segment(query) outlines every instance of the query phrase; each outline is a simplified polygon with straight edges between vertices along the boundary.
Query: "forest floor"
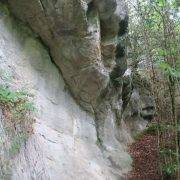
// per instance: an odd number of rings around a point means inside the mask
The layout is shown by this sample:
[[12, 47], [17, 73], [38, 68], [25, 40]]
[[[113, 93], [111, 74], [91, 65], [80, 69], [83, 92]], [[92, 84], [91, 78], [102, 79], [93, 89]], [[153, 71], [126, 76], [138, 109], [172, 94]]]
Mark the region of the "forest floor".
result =
[[127, 179], [128, 180], [160, 180], [161, 178], [161, 176], [159, 172], [158, 157], [157, 135], [152, 135], [146, 134], [137, 139], [133, 144], [129, 146], [129, 152], [133, 159], [133, 170], [128, 174]]

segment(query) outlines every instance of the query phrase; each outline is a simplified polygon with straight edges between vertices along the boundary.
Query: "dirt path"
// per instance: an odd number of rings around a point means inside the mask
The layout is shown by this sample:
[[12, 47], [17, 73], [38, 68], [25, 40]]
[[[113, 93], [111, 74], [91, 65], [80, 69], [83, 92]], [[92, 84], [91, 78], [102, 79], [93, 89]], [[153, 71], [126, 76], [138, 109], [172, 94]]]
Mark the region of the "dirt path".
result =
[[128, 175], [127, 180], [161, 180], [158, 165], [158, 157], [157, 140], [156, 136], [152, 135], [144, 135], [142, 138], [131, 145], [130, 144], [129, 151], [134, 161], [133, 164], [133, 169]]

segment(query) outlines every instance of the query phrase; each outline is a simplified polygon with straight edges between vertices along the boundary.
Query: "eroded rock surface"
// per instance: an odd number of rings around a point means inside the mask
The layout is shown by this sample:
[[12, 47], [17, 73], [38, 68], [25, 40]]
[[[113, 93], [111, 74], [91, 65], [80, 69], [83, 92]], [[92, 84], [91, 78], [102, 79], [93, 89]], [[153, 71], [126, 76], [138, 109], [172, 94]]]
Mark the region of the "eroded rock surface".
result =
[[[132, 141], [131, 127], [129, 130], [129, 124], [124, 121], [123, 115], [131, 98], [132, 90], [131, 80], [126, 76], [127, 68], [125, 49], [123, 43], [123, 39], [127, 29], [128, 19], [126, 7], [123, 0], [30, 0], [9, 0], [9, 6], [14, 15], [26, 24], [26, 27], [20, 23], [11, 16], [6, 8], [2, 8], [0, 15], [0, 59], [1, 67], [8, 69], [12, 75], [12, 79], [11, 86], [18, 86], [18, 88], [26, 88], [35, 95], [36, 103], [39, 110], [39, 114], [34, 125], [34, 133], [22, 148], [19, 154], [13, 158], [10, 173], [12, 179], [31, 179], [72, 180], [86, 180], [90, 179], [105, 180], [115, 180], [123, 179], [125, 175], [131, 168], [131, 159], [126, 150], [128, 143]], [[47, 47], [46, 49], [38, 39], [39, 37]], [[51, 61], [55, 61], [56, 67]], [[27, 26], [31, 27], [34, 33]], [[84, 110], [80, 109], [79, 104]]]
[[126, 33], [127, 25], [127, 12], [125, 4], [123, 0], [104, 0], [98, 1], [60, 0], [56, 1], [32, 0], [30, 4], [28, 0], [12, 0], [8, 2], [16, 16], [25, 22], [27, 22], [32, 28], [42, 39], [50, 49], [51, 54], [54, 60], [60, 69], [67, 84], [76, 100], [87, 110], [94, 113], [94, 110], [97, 106], [97, 99], [105, 88], [109, 85], [110, 79], [110, 74], [112, 74], [112, 80], [122, 75], [126, 69], [126, 61], [122, 59], [125, 55], [124, 50], [121, 43], [118, 43], [118, 38]]
[[[111, 107], [107, 100], [107, 117], [103, 118], [106, 114], [99, 115], [104, 122], [102, 126], [103, 133], [106, 140], [106, 148], [102, 148], [100, 141], [97, 137], [97, 128], [95, 115], [84, 112], [74, 101], [68, 91], [57, 68], [52, 62], [48, 52], [39, 41], [36, 34], [34, 34], [25, 26], [18, 21], [11, 17], [7, 8], [1, 5], [0, 30], [0, 64], [1, 69], [6, 70], [9, 75], [10, 82], [2, 79], [9, 86], [15, 88], [24, 88], [35, 95], [35, 102], [38, 109], [38, 113], [34, 127], [34, 132], [27, 141], [21, 148], [20, 152], [11, 159], [6, 173], [10, 179], [29, 179], [53, 179], [75, 179], [79, 180], [88, 179], [118, 179], [123, 177], [130, 169], [131, 160], [125, 149], [126, 145], [119, 143], [114, 135], [115, 119], [114, 115], [111, 111]], [[105, 106], [102, 102], [103, 112]], [[1, 165], [4, 165], [2, 161]]]

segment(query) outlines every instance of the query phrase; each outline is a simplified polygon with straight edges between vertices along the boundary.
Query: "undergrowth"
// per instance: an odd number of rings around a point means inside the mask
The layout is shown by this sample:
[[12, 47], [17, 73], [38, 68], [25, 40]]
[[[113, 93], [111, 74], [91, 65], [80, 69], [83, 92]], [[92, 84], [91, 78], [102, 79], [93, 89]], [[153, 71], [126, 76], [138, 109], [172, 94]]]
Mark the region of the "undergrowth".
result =
[[0, 179], [2, 175], [2, 177], [6, 177], [6, 176], [9, 171], [10, 161], [10, 159], [14, 157], [17, 153], [18, 154], [22, 146], [27, 140], [30, 135], [33, 131], [32, 126], [34, 119], [34, 114], [36, 110], [34, 103], [30, 100], [34, 97], [26, 91], [19, 90], [15, 90], [11, 89], [7, 86], [0, 85], [0, 109], [2, 109], [2, 111], [3, 119], [0, 119], [3, 126], [4, 132], [2, 135], [0, 133], [0, 150], [5, 151], [3, 152], [7, 155], [6, 156], [2, 156], [0, 159], [2, 167], [0, 167]]
[[[171, 131], [171, 136], [167, 137], [165, 142], [164, 143], [164, 144], [159, 143], [159, 156], [161, 160], [161, 166], [163, 174], [163, 179], [171, 179], [175, 178], [177, 171], [180, 170], [180, 163], [179, 165], [176, 161], [176, 156], [180, 157], [180, 154], [177, 155], [176, 149], [175, 145], [174, 147], [175, 142], [173, 142], [174, 137], [173, 136], [173, 131], [178, 131], [179, 134], [180, 132], [180, 125], [175, 126], [164, 124], [151, 123], [143, 132], [142, 132], [135, 135], [134, 140], [135, 138], [135, 143], [141, 141], [146, 135], [150, 135], [156, 137], [158, 140], [158, 133], [160, 137], [166, 132]], [[168, 160], [167, 161], [165, 164], [164, 159]], [[172, 158], [169, 158], [170, 157]]]

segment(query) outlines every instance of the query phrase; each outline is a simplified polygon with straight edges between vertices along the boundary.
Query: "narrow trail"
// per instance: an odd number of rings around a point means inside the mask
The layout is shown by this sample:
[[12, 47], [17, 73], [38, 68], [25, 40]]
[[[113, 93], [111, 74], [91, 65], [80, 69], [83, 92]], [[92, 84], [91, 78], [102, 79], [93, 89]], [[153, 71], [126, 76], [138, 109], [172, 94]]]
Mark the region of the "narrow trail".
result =
[[144, 135], [144, 136], [131, 145], [129, 147], [129, 152], [131, 155], [134, 161], [133, 162], [133, 170], [128, 174], [127, 179], [128, 180], [160, 180], [161, 178], [158, 165], [158, 160], [157, 137], [154, 135]]

